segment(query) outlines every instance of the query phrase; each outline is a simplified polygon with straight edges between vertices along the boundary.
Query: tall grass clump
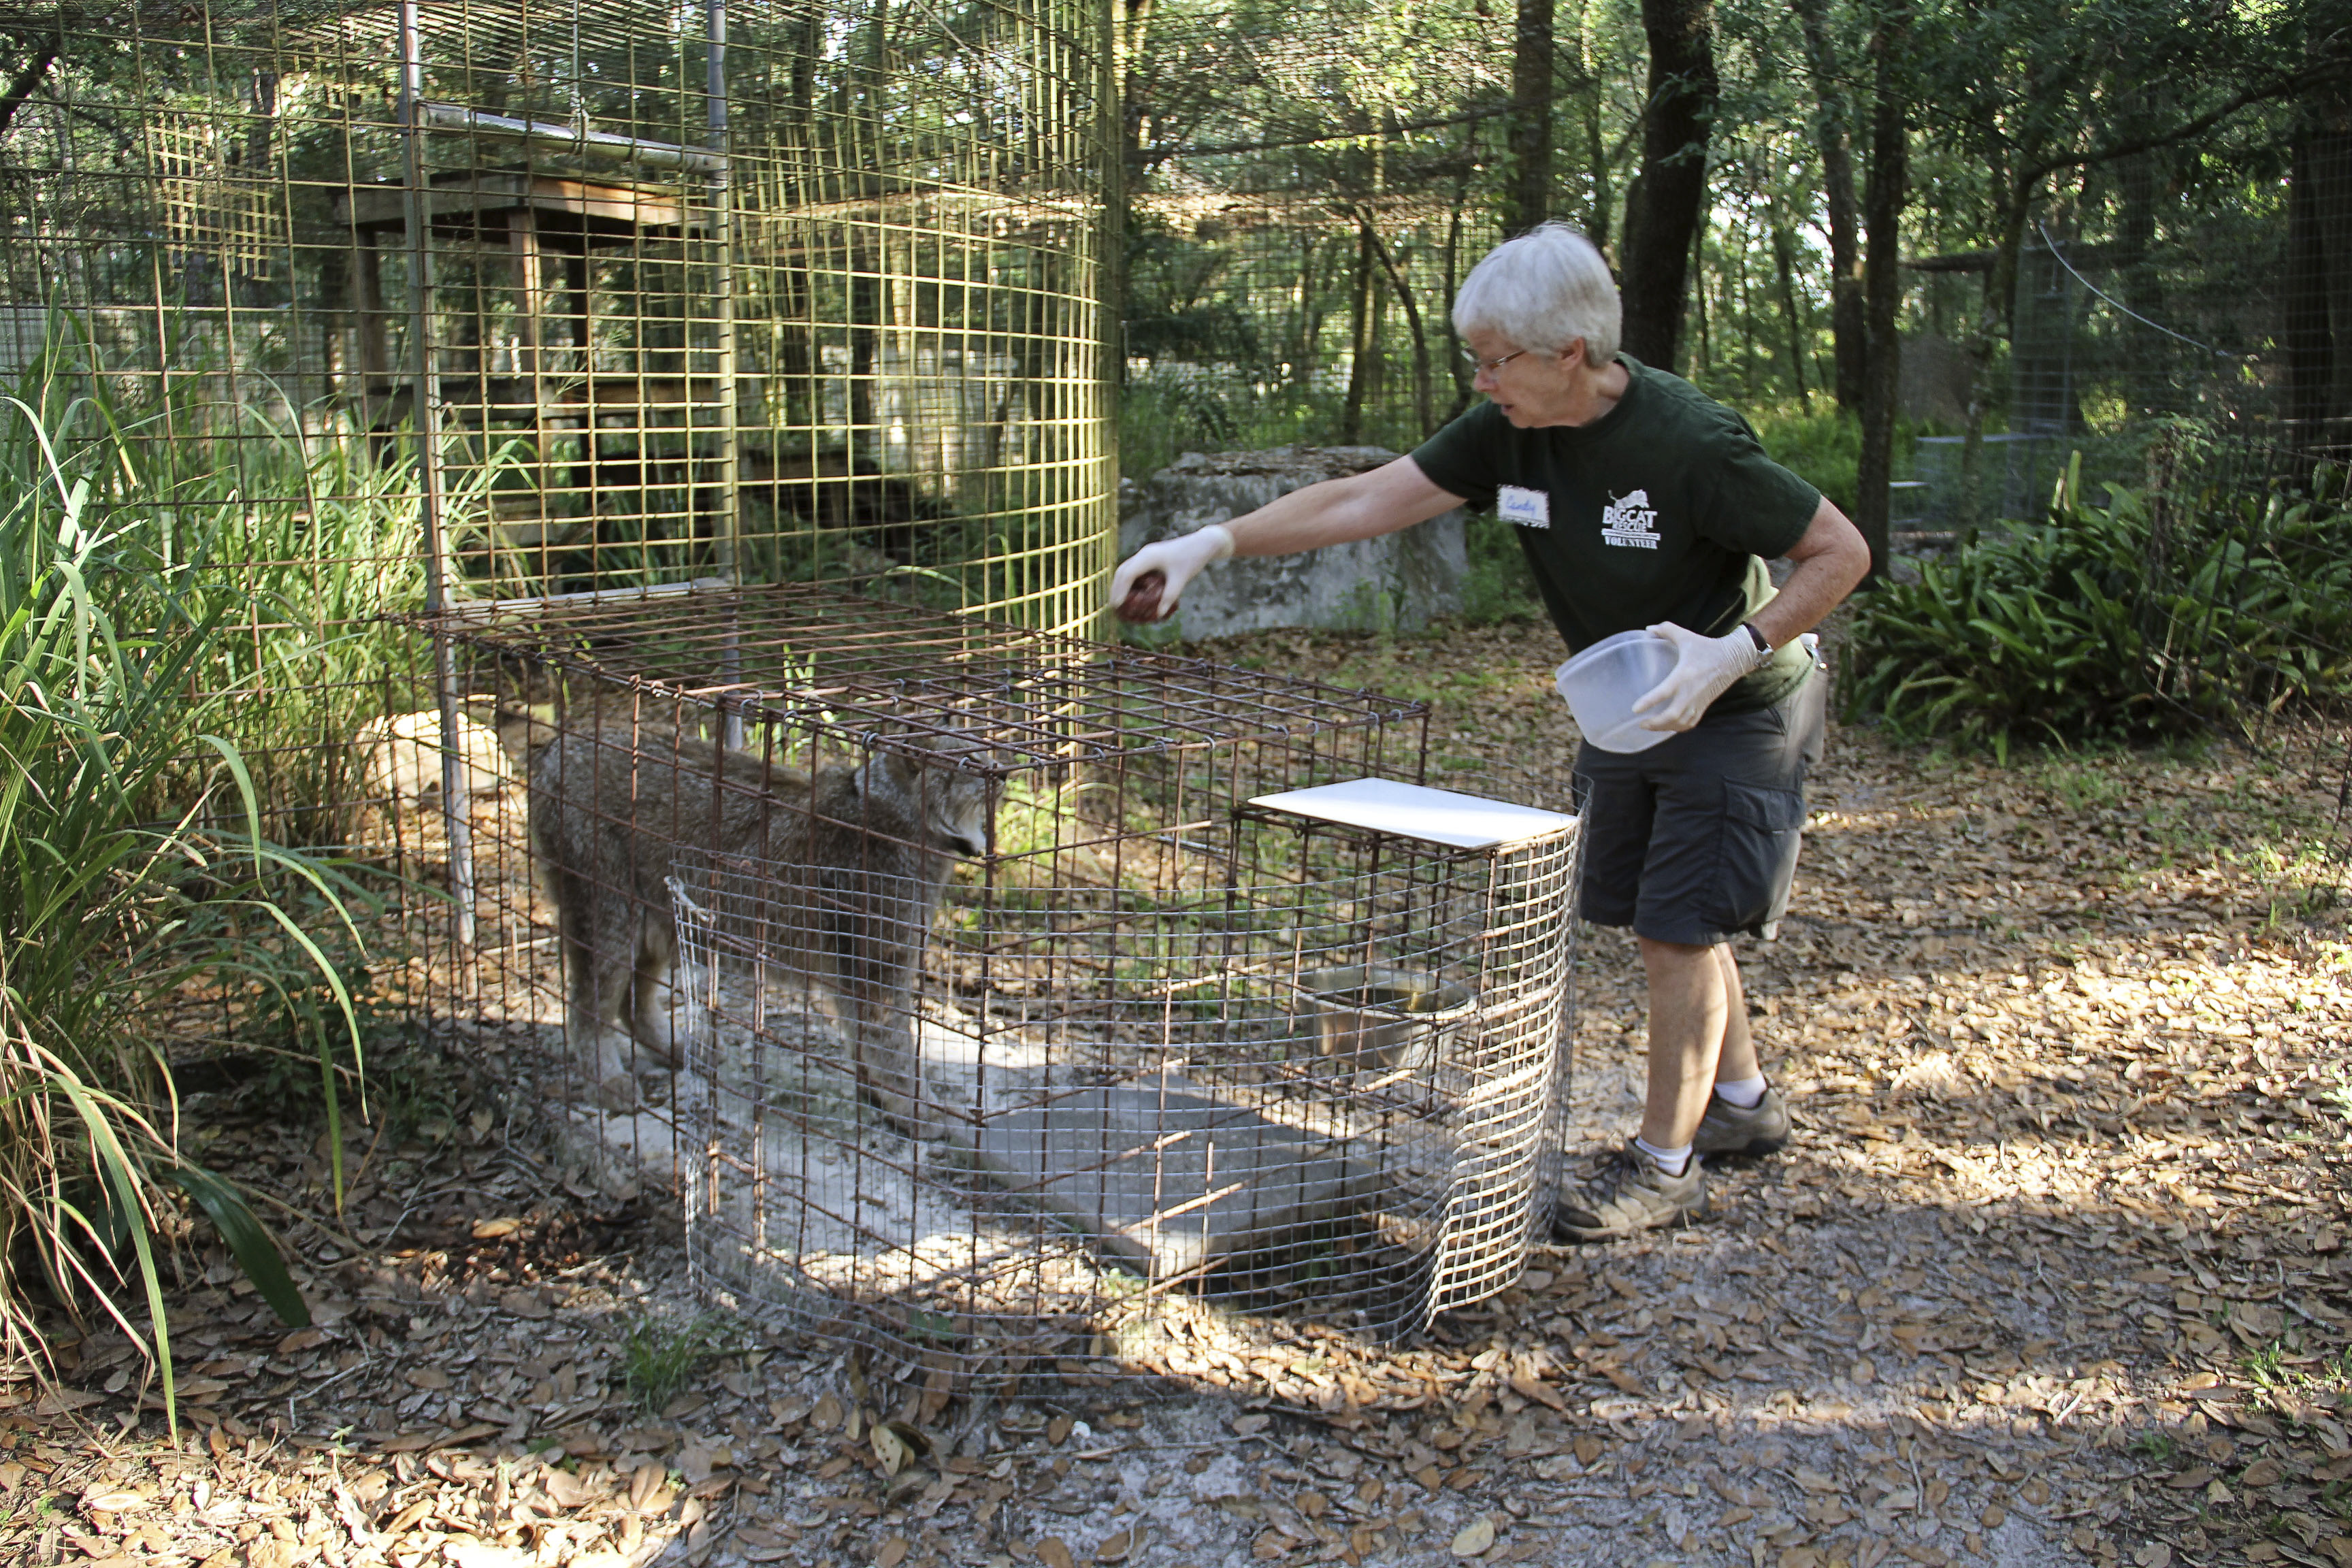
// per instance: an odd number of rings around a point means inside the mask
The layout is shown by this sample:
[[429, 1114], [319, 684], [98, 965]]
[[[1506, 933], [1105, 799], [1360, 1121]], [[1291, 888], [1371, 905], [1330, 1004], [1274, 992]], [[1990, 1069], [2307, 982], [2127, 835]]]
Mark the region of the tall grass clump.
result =
[[[162, 524], [158, 498], [185, 497], [142, 462], [158, 449], [153, 431], [131, 426], [81, 378], [37, 374], [0, 405], [0, 1352], [44, 1363], [44, 1301], [75, 1315], [109, 1317], [147, 1345], [171, 1391], [163, 1240], [177, 1228], [175, 1191], [202, 1210], [282, 1317], [299, 1322], [305, 1310], [269, 1237], [232, 1184], [183, 1158], [170, 1063], [158, 1021], [189, 992], [239, 995], [325, 983], [337, 999], [336, 1030], [358, 1051], [358, 1027], [344, 981], [310, 932], [333, 928], [359, 942], [350, 913], [359, 888], [331, 861], [278, 847], [264, 831], [263, 795], [232, 732], [268, 670], [232, 647], [270, 612], [198, 542]], [[333, 1121], [337, 1067], [325, 1032], [314, 1042]]]
[[2007, 525], [1969, 543], [1949, 561], [1925, 564], [1917, 583], [1885, 585], [1860, 603], [1853, 624], [1844, 690], [1849, 717], [1877, 717], [1903, 738], [1944, 741], [2005, 757], [2014, 745], [2147, 742], [2195, 728], [2236, 726], [2291, 704], [2352, 694], [2352, 511], [2344, 506], [2339, 478], [2323, 471], [2309, 494], [2219, 487], [2162, 495], [2110, 485], [2105, 507], [2083, 499], [2078, 458], [2059, 486], [2048, 521]]

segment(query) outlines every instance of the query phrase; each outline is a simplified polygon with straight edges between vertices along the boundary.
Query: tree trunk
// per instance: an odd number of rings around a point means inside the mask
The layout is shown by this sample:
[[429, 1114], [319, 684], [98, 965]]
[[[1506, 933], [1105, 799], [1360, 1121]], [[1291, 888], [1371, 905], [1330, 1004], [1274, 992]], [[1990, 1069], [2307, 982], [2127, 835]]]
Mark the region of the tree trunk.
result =
[[2338, 423], [2352, 417], [2352, 117], [2339, 105], [2331, 105], [2319, 134], [2309, 139], [2308, 158], [2320, 246], [2326, 267], [2323, 280], [2327, 327], [2333, 349], [2329, 361], [2326, 415], [2331, 440], [2338, 436]]
[[1523, 233], [1549, 218], [1552, 190], [1554, 0], [1518, 0], [1514, 60], [1512, 101], [1508, 128], [1509, 177], [1504, 192], [1502, 227], [1507, 236]]
[[1900, 7], [1889, 9], [1874, 32], [1871, 47], [1875, 77], [1864, 217], [1865, 226], [1864, 316], [1868, 350], [1862, 410], [1862, 437], [1854, 520], [1871, 551], [1871, 582], [1879, 579], [1888, 568], [1893, 439], [1899, 383], [1898, 317], [1902, 296], [1899, 263], [1900, 218], [1907, 197], [1907, 146], [1898, 62], [1906, 45], [1907, 14]]
[[1622, 257], [1623, 345], [1636, 358], [1669, 372], [1676, 368], [1692, 247], [1706, 211], [1707, 137], [1717, 98], [1710, 0], [1643, 0], [1642, 10], [1650, 55], [1643, 164], [1628, 203]]
[[1375, 274], [1374, 238], [1369, 221], [1360, 221], [1350, 314], [1351, 362], [1342, 416], [1339, 445], [1359, 445], [1361, 441], [1364, 406], [1374, 349], [1373, 292], [1376, 285]]
[[1810, 400], [1805, 364], [1807, 354], [1801, 312], [1795, 287], [1791, 237], [1785, 226], [1776, 222], [1772, 230], [1773, 249], [1783, 314], [1789, 335], [1790, 372], [1801, 410], [1810, 413]]
[[[2147, 319], [2163, 320], [2167, 316], [2159, 268], [2151, 264], [2159, 206], [2163, 200], [2158, 154], [2147, 152], [2124, 160], [2117, 173], [2118, 207], [2116, 275], [2123, 300], [2130, 310]], [[2125, 374], [2133, 414], [2155, 401], [2155, 391], [2165, 383], [2168, 363], [2163, 342], [2151, 333], [2127, 331], [2124, 342]]]
[[1453, 381], [1454, 399], [1444, 424], [1460, 416], [1470, 405], [1475, 395], [1473, 384], [1475, 377], [1453, 323], [1451, 303], [1459, 287], [1464, 219], [1470, 176], [1466, 159], [1464, 171], [1455, 180], [1442, 263], [1443, 296], [1439, 316], [1444, 345], [1442, 353]]
[[1607, 252], [1612, 239], [1614, 200], [1601, 115], [1602, 89], [1596, 81], [1583, 96], [1583, 121], [1591, 181], [1591, 204], [1586, 236], [1598, 249]]
[[1822, 161], [1824, 194], [1831, 253], [1835, 398], [1843, 411], [1860, 412], [1867, 345], [1857, 206], [1850, 146], [1850, 110], [1838, 84], [1836, 62], [1826, 23], [1826, 0], [1793, 0], [1801, 22], [1810, 77], [1819, 107], [1814, 129]]
[[1319, 282], [1317, 255], [1318, 237], [1315, 229], [1302, 226], [1298, 234], [1301, 247], [1296, 295], [1297, 306], [1289, 360], [1289, 379], [1292, 385], [1303, 387], [1310, 385], [1316, 364], [1320, 320], [1318, 305]]
[[35, 90], [58, 56], [59, 45], [54, 37], [37, 45], [31, 57], [14, 76], [5, 92], [0, 92], [0, 137], [5, 136], [17, 112]]
[[2293, 152], [2287, 208], [2287, 271], [2284, 306], [2288, 383], [2288, 416], [2294, 429], [2294, 439], [2306, 446], [2318, 444], [2331, 413], [2329, 398], [2336, 350], [2327, 307], [2328, 257], [2324, 244], [2326, 202], [2343, 198], [2319, 189], [2315, 170], [2329, 160], [2314, 147], [2325, 136], [2308, 132], [2297, 138]]
[[1402, 267], [1370, 225], [1368, 214], [1365, 233], [1371, 235], [1377, 258], [1406, 315], [1414, 351], [1414, 380], [1415, 416], [1423, 439], [1436, 428], [1430, 350], [1417, 300]]
[[1696, 377], [1705, 380], [1712, 367], [1712, 346], [1706, 271], [1704, 264], [1703, 230], [1694, 230], [1691, 244], [1690, 265], [1689, 315], [1696, 327], [1697, 353], [1696, 365]]

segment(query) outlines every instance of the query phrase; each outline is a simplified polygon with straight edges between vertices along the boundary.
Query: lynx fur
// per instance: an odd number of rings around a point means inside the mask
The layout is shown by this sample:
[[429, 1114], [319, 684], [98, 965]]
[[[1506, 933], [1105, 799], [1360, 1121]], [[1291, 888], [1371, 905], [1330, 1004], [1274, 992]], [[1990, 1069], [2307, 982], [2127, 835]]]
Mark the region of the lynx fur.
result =
[[557, 910], [572, 1037], [588, 1042], [601, 1100], [625, 1105], [635, 1098], [628, 1042], [675, 1067], [679, 1054], [667, 1025], [676, 949], [671, 877], [692, 889], [719, 875], [721, 910], [754, 900], [764, 916], [755, 935], [765, 952], [834, 993], [848, 1014], [857, 1082], [891, 1121], [916, 1136], [939, 1131], [908, 1018], [911, 981], [956, 859], [986, 852], [999, 792], [992, 779], [952, 766], [952, 756], [976, 748], [957, 737], [925, 759], [878, 748], [861, 763], [803, 773], [673, 733], [633, 747], [625, 729], [562, 731], [536, 749], [530, 764], [529, 828], [541, 887]]

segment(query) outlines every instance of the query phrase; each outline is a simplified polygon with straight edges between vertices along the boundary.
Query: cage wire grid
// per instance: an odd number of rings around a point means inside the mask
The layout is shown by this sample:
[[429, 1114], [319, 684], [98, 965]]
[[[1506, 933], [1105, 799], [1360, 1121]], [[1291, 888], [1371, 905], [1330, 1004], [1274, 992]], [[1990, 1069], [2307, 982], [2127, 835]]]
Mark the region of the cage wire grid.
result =
[[[965, 1376], [1093, 1377], [1191, 1369], [1179, 1320], [1224, 1308], [1304, 1313], [1386, 1337], [1504, 1288], [1523, 1265], [1541, 1184], [1556, 1173], [1551, 1114], [1562, 1071], [1577, 840], [1569, 817], [1526, 839], [1469, 850], [1318, 821], [1253, 801], [1346, 779], [1419, 780], [1427, 746], [1425, 705], [804, 586], [778, 584], [461, 606], [413, 622], [506, 714], [534, 726], [528, 799], [476, 803], [475, 996], [451, 1023], [541, 1081], [580, 1161], [681, 1184], [697, 1283], [731, 1303]], [[630, 910], [606, 963], [655, 1005], [633, 1035], [619, 1005], [588, 1020], [562, 961], [572, 908], [604, 898]], [[536, 845], [541, 869], [575, 879], [551, 900], [525, 878]]]
[[[1099, 308], [1104, 164], [1095, 10], [1055, 0], [954, 11], [715, 1], [655, 15], [581, 1], [448, 4], [30, 7], [11, 29], [56, 55], [51, 79], [0, 133], [7, 223], [5, 371], [103, 384], [132, 444], [160, 452], [171, 477], [233, 473], [240, 500], [295, 518], [334, 508], [344, 533], [249, 541], [274, 567], [425, 564], [446, 598], [539, 595], [721, 575], [772, 582], [890, 574], [896, 593], [1066, 630], [1090, 623], [1112, 523]], [[184, 536], [221, 523], [163, 508]], [[423, 584], [381, 584], [392, 608]]]
[[[0, 42], [44, 62], [0, 130], [0, 369], [69, 469], [92, 475], [91, 516], [226, 606], [236, 633], [215, 639], [194, 684], [238, 698], [227, 715], [275, 841], [333, 848], [404, 880], [362, 950], [322, 938], [385, 1008], [438, 1019], [506, 1016], [499, 978], [554, 957], [546, 931], [501, 917], [487, 959], [472, 911], [528, 905], [527, 866], [475, 853], [467, 833], [522, 812], [523, 778], [454, 664], [383, 617], [424, 607], [730, 580], [865, 581], [881, 597], [1062, 628], [1091, 624], [1115, 542], [1101, 312], [1105, 174], [1100, 19], [1093, 5], [1043, 0], [944, 11], [859, 3], [827, 9], [761, 0], [645, 12], [591, 3], [43, 5], [14, 10]], [[237, 996], [219, 996], [215, 1038], [275, 1026]]]

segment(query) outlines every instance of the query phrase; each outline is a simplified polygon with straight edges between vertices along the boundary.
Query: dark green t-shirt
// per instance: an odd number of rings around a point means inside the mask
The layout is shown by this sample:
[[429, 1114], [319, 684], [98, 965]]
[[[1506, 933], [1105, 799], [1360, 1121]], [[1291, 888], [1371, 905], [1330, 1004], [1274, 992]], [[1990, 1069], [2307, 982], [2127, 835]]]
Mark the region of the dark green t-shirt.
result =
[[[1590, 425], [1518, 429], [1490, 402], [1467, 411], [1411, 454], [1430, 481], [1514, 523], [1535, 584], [1571, 654], [1619, 632], [1668, 621], [1713, 637], [1732, 631], [1774, 595], [1764, 561], [1784, 555], [1805, 533], [1822, 500], [1817, 489], [1767, 457], [1748, 421], [1681, 379], [1621, 355], [1630, 384], [1613, 408]], [[1794, 640], [1770, 662], [1730, 688], [1709, 710], [1727, 714], [1754, 711], [1781, 700], [1811, 667]]]

